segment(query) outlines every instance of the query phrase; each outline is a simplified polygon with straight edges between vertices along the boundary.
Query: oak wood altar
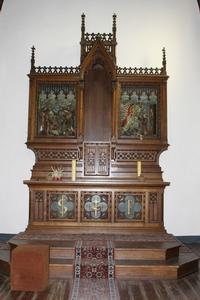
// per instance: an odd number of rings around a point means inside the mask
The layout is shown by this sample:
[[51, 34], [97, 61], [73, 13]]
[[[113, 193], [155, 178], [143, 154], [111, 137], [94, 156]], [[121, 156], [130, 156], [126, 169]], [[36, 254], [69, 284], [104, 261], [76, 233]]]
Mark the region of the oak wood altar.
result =
[[[140, 231], [165, 232], [163, 221], [163, 212], [164, 190], [168, 183], [163, 181], [161, 169], [159, 163], [159, 155], [168, 148], [167, 135], [167, 80], [165, 51], [163, 48], [162, 66], [158, 68], [146, 68], [118, 67], [116, 61], [116, 15], [113, 15], [112, 33], [94, 34], [85, 32], [85, 15], [82, 15], [81, 32], [81, 54], [80, 65], [76, 67], [57, 67], [35, 66], [35, 50], [33, 46], [31, 59], [28, 132], [27, 146], [35, 153], [36, 160], [32, 170], [32, 175], [30, 180], [25, 181], [29, 188], [30, 194], [30, 205], [29, 220], [27, 231], [40, 230], [46, 231], [83, 232], [131, 233]], [[72, 160], [76, 160], [76, 180], [72, 181]]]

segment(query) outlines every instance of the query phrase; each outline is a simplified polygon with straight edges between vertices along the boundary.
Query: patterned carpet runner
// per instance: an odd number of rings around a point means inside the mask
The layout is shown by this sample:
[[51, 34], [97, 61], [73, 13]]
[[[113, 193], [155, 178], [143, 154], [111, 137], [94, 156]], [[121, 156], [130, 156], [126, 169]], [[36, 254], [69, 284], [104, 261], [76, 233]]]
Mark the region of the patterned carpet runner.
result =
[[113, 247], [111, 241], [78, 241], [76, 246], [75, 269], [75, 277], [71, 295], [70, 300], [82, 299], [111, 299], [109, 300], [119, 299], [114, 277]]

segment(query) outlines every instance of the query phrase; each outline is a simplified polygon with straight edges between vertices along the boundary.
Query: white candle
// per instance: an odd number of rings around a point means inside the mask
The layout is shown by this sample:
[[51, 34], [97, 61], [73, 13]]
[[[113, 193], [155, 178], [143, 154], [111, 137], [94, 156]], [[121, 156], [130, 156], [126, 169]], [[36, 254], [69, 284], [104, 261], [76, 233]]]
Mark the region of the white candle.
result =
[[76, 161], [74, 158], [72, 161], [72, 181], [75, 181], [76, 179]]
[[142, 172], [142, 162], [141, 161], [137, 161], [137, 176], [140, 177]]

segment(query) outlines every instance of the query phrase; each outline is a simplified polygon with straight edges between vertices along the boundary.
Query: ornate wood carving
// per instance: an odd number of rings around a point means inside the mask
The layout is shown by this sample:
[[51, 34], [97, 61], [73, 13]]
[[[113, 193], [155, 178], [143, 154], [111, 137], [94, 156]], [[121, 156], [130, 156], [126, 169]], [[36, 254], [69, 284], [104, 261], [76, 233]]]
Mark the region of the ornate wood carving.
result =
[[44, 209], [45, 211], [44, 202], [44, 192], [42, 191], [34, 191], [32, 194], [32, 203], [34, 215], [33, 213], [32, 217], [34, 221], [43, 221], [44, 219]]
[[106, 143], [85, 143], [84, 146], [84, 155], [85, 159], [84, 164], [84, 170], [85, 175], [109, 175], [110, 165], [110, 144]]
[[63, 150], [59, 149], [53, 150], [44, 150], [40, 149], [35, 151], [37, 160], [40, 161], [53, 161], [51, 160], [60, 161], [64, 160], [66, 161], [74, 159], [78, 160], [80, 157], [79, 150], [77, 149], [71, 149]]
[[[29, 105], [29, 121], [27, 146], [36, 153], [36, 161], [33, 167], [31, 180], [25, 182], [30, 188], [30, 216], [28, 229], [41, 229], [76, 228], [83, 229], [91, 225], [90, 229], [95, 231], [98, 226], [108, 232], [110, 228], [123, 231], [139, 228], [146, 230], [164, 230], [163, 224], [162, 199], [163, 191], [166, 185], [162, 178], [162, 171], [159, 165], [159, 154], [168, 148], [167, 137], [167, 88], [166, 57], [165, 49], [162, 50], [162, 64], [160, 68], [147, 68], [121, 67], [116, 65], [116, 15], [113, 15], [112, 33], [86, 33], [85, 28], [85, 15], [82, 15], [81, 30], [81, 50], [80, 65], [76, 67], [48, 66], [35, 66], [35, 47], [32, 47], [31, 59]], [[76, 179], [72, 178], [72, 160], [76, 160]], [[137, 175], [137, 165], [141, 165], [141, 176]]]
[[129, 67], [117, 67], [117, 74], [120, 75], [162, 75], [163, 73], [163, 68], [139, 68], [133, 67], [135, 68]]
[[97, 40], [101, 40], [103, 43], [107, 52], [114, 61], [116, 61], [115, 53], [116, 41], [116, 16], [114, 13], [113, 18], [113, 22], [112, 33], [102, 33], [104, 34], [96, 33], [98, 34], [92, 33], [85, 33], [85, 16], [86, 15], [82, 14], [82, 18], [81, 31], [82, 32], [81, 39], [81, 63], [87, 55], [91, 50], [94, 44]]
[[155, 221], [155, 223], [159, 222], [159, 193], [155, 192], [151, 192], [150, 194], [149, 192], [149, 221], [150, 223], [154, 223]]
[[124, 150], [118, 150], [118, 148], [115, 152], [115, 157], [116, 161], [151, 161], [155, 161], [156, 159], [157, 152], [155, 151], [142, 151]]
[[48, 66], [50, 67], [43, 66], [33, 67], [33, 73], [42, 74], [51, 74], [56, 75], [65, 74], [76, 75], [80, 73], [80, 68], [79, 66], [75, 67], [54, 67]]

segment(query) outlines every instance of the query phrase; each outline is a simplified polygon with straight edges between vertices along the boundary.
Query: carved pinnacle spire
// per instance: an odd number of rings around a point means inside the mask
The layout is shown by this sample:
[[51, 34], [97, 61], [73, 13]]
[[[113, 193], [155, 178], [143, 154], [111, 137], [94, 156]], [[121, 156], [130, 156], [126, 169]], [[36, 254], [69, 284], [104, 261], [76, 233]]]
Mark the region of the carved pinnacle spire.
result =
[[81, 47], [81, 62], [82, 62], [85, 56], [85, 49], [86, 51], [85, 46], [86, 48], [85, 41], [85, 15], [86, 14], [82, 13], [81, 18], [81, 39], [80, 43]]
[[112, 29], [113, 33], [113, 38], [116, 39], [116, 16], [117, 18], [116, 14], [113, 14], [113, 25]]
[[82, 21], [81, 24], [81, 38], [84, 39], [85, 31], [85, 16], [84, 12], [81, 16]]
[[35, 47], [34, 46], [30, 49], [32, 50], [31, 57], [31, 72], [34, 72], [35, 70]]
[[163, 70], [164, 74], [166, 74], [166, 52], [164, 46], [162, 50], [163, 54], [163, 58], [162, 62]]

